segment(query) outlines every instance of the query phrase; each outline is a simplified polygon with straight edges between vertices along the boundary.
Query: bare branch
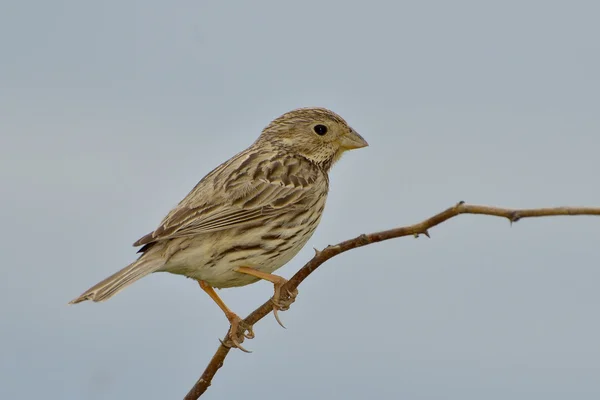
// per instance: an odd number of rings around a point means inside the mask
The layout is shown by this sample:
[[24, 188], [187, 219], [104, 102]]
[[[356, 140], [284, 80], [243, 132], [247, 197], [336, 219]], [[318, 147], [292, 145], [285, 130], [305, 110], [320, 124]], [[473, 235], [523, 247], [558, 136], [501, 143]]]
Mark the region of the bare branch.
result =
[[[331, 258], [346, 251], [374, 243], [399, 237], [424, 235], [429, 237], [429, 229], [461, 214], [473, 214], [486, 215], [507, 218], [511, 224], [525, 218], [576, 215], [591, 215], [600, 216], [600, 208], [586, 207], [565, 207], [530, 209], [510, 209], [476, 205], [469, 205], [461, 202], [417, 224], [369, 234], [363, 234], [355, 238], [327, 247], [321, 251], [315, 250], [315, 256], [298, 271], [282, 288], [281, 292], [293, 291], [313, 272], [322, 264]], [[209, 387], [214, 376], [222, 365], [231, 348], [221, 344], [200, 378], [183, 400], [197, 400]], [[245, 318], [244, 322], [249, 325], [254, 325], [273, 310], [271, 299], [269, 299]], [[224, 341], [228, 338], [225, 336]]]

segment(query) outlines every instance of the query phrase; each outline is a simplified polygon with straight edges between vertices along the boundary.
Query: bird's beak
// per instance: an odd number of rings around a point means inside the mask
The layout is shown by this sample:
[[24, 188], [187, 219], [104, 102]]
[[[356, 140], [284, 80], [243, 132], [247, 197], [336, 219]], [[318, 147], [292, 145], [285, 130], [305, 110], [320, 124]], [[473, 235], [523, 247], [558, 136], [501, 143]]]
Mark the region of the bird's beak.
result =
[[367, 147], [368, 143], [355, 131], [351, 128], [350, 132], [340, 137], [339, 141], [341, 148], [345, 150], [349, 150]]

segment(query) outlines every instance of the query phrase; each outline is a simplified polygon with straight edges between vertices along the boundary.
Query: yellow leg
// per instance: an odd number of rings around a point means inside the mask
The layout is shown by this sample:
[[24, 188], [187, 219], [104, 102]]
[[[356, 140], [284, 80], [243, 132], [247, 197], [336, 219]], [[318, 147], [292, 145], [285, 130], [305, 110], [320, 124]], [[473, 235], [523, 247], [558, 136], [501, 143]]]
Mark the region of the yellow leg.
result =
[[237, 316], [237, 315], [230, 310], [223, 301], [209, 284], [204, 281], [198, 280], [200, 286], [211, 298], [220, 308], [224, 313], [228, 320], [230, 321]]
[[278, 316], [278, 310], [286, 311], [294, 301], [299, 291], [295, 290], [292, 292], [288, 291], [288, 296], [286, 300], [281, 300], [281, 288], [287, 281], [286, 279], [280, 276], [264, 272], [251, 268], [242, 266], [237, 268], [235, 271], [256, 277], [260, 279], [266, 280], [274, 284], [274, 295], [272, 299], [274, 316], [280, 325], [285, 328]]
[[[247, 328], [239, 316], [230, 310], [223, 301], [217, 294], [213, 288], [206, 282], [201, 280], [197, 280], [200, 286], [222, 310], [230, 323], [229, 337], [234, 346], [245, 352], [250, 352], [240, 345], [244, 337], [250, 339], [254, 337], [251, 325]], [[241, 336], [239, 330], [241, 326], [243, 329]]]
[[237, 268], [236, 271], [242, 273], [249, 275], [254, 276], [261, 279], [266, 280], [276, 285], [284, 285], [287, 281], [286, 279], [280, 276], [268, 273], [263, 272], [252, 268], [242, 266]]

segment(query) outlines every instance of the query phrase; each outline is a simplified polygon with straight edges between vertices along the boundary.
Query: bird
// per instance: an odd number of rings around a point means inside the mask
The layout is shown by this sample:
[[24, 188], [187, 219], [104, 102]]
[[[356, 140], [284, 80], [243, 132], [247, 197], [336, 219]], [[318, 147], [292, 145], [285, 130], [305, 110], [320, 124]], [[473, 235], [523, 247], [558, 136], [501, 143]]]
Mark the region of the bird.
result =
[[156, 272], [167, 272], [193, 278], [221, 309], [230, 323], [227, 339], [228, 346], [247, 351], [241, 344], [245, 338], [254, 338], [254, 331], [241, 318], [227, 307], [214, 289], [241, 287], [264, 279], [274, 284], [273, 308], [276, 319], [282, 325], [276, 311], [287, 310], [297, 295], [297, 291], [282, 294], [280, 289], [288, 280], [272, 273], [292, 259], [305, 245], [314, 232], [321, 219], [329, 189], [329, 171], [346, 151], [365, 147], [369, 144], [340, 116], [329, 109], [318, 107], [305, 107], [286, 112], [268, 124], [254, 143], [208, 173], [164, 218], [156, 229], [135, 242], [133, 246], [141, 246], [139, 258], [126, 267], [93, 286], [68, 304], [75, 304], [88, 300], [99, 302], [106, 300], [141, 278]]

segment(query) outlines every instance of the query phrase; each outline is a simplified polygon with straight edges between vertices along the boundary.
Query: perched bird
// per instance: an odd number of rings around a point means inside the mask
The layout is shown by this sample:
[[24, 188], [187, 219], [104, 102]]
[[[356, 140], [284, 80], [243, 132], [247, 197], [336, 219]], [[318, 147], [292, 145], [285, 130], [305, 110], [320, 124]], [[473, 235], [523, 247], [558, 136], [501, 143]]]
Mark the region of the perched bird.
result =
[[224, 304], [213, 288], [227, 288], [247, 285], [262, 279], [272, 282], [276, 288], [272, 302], [278, 323], [277, 310], [287, 310], [297, 293], [280, 294], [280, 289], [287, 280], [272, 273], [292, 259], [306, 243], [315, 230], [321, 218], [329, 188], [329, 170], [345, 151], [368, 146], [367, 142], [338, 115], [324, 108], [301, 108], [286, 113], [271, 122], [252, 145], [216, 168], [202, 179], [194, 188], [162, 221], [158, 228], [135, 242], [133, 246], [143, 246], [139, 251], [141, 255], [136, 261], [92, 287], [69, 303], [73, 304], [87, 300], [104, 301], [139, 279], [154, 272], [168, 272], [193, 278], [224, 312], [231, 325], [229, 332], [230, 345], [244, 350], [240, 344], [244, 339], [253, 337], [252, 327], [244, 326], [243, 321]]

